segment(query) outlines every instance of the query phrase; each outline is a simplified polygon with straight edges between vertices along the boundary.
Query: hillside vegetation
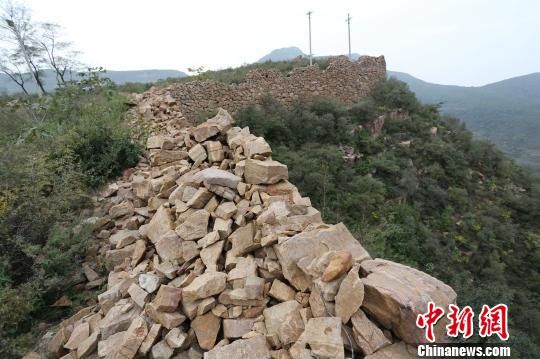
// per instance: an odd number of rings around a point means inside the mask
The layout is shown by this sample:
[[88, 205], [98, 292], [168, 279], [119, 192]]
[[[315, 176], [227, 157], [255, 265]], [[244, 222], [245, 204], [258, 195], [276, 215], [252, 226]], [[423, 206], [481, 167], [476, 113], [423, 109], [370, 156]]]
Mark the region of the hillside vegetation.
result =
[[86, 83], [93, 88], [90, 92], [75, 84], [70, 84], [43, 98], [1, 98], [0, 119], [0, 358], [18, 358], [32, 347], [39, 334], [39, 323], [54, 321], [69, 314], [69, 309], [49, 307], [65, 293], [76, 305], [81, 299], [81, 293], [74, 285], [80, 282], [80, 259], [85, 255], [90, 237], [90, 227], [80, 222], [85, 208], [89, 208], [91, 192], [112, 177], [119, 175], [123, 169], [137, 163], [141, 147], [132, 140], [134, 134], [123, 124], [124, 97], [99, 81]]
[[477, 135], [493, 142], [502, 150], [514, 158], [521, 164], [529, 167], [540, 174], [540, 143], [538, 139], [540, 135], [540, 72], [517, 77], [479, 87], [471, 87], [440, 85], [426, 82], [404, 73], [394, 72], [389, 71], [389, 75], [407, 83], [422, 102], [429, 104], [441, 104], [441, 112], [458, 117]]
[[[514, 355], [531, 359], [539, 349], [540, 335], [537, 323], [539, 319], [540, 279], [538, 272], [540, 260], [540, 189], [538, 179], [531, 176], [489, 143], [473, 139], [472, 135], [457, 119], [440, 117], [435, 107], [421, 105], [403, 82], [391, 80], [381, 85], [373, 98], [350, 107], [324, 100], [287, 110], [268, 98], [262, 105], [245, 108], [238, 116], [241, 126], [249, 126], [252, 132], [265, 137], [274, 148], [274, 157], [288, 165], [290, 180], [309, 196], [328, 222], [344, 222], [366, 246], [372, 255], [408, 264], [444, 280], [457, 291], [460, 306], [471, 305], [478, 314], [482, 304], [507, 303], [510, 309], [510, 329]], [[384, 126], [379, 136], [372, 136], [365, 125], [380, 116], [384, 117]], [[347, 153], [357, 160], [343, 160], [345, 145]]]

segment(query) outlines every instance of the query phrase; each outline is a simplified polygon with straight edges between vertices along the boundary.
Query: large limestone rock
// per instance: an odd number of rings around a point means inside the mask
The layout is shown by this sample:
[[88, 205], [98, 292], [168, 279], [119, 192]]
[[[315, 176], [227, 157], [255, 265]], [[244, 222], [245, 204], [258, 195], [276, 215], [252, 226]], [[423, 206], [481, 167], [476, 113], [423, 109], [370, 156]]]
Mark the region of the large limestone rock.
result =
[[149, 223], [146, 229], [146, 234], [151, 241], [155, 243], [166, 233], [170, 230], [174, 228], [173, 221], [171, 213], [169, 209], [161, 206], [156, 212]]
[[346, 272], [352, 267], [352, 256], [350, 252], [341, 250], [335, 253], [330, 262], [321, 276], [321, 280], [324, 282], [329, 282], [339, 277]]
[[341, 320], [338, 318], [323, 317], [321, 318], [313, 318], [309, 320], [304, 331], [298, 340], [291, 349], [291, 355], [295, 358], [299, 358], [307, 357], [344, 359], [344, 353], [343, 340], [341, 334]]
[[110, 241], [112, 245], [115, 245], [117, 249], [123, 248], [130, 244], [134, 243], [138, 240], [140, 236], [138, 231], [136, 230], [121, 230], [116, 233], [109, 238], [109, 242]]
[[[392, 330], [396, 335], [408, 343], [426, 343], [424, 330], [416, 326], [416, 319], [418, 315], [426, 312], [430, 301], [443, 308], [447, 308], [449, 304], [454, 304], [456, 300], [456, 294], [452, 288], [427, 274], [404, 265], [380, 259], [366, 261], [361, 263], [361, 270], [368, 276], [362, 279], [365, 289], [363, 308], [385, 327]], [[438, 341], [445, 341], [445, 334], [446, 318], [442, 318], [435, 327], [435, 334]]]
[[354, 313], [351, 319], [353, 326], [353, 337], [355, 341], [361, 349], [364, 354], [367, 355], [371, 354], [382, 348], [391, 344], [390, 340], [384, 335], [380, 328], [377, 327], [366, 315], [360, 308], [356, 313]]
[[109, 215], [114, 219], [125, 216], [129, 216], [133, 215], [134, 211], [134, 207], [132, 202], [128, 201], [126, 201], [119, 204], [112, 206], [109, 211]]
[[272, 151], [270, 146], [263, 137], [259, 137], [245, 142], [244, 146], [244, 153], [247, 158], [251, 158], [256, 155], [271, 155]]
[[296, 291], [292, 288], [278, 279], [274, 279], [274, 280], [268, 294], [270, 296], [281, 302], [287, 301], [294, 300], [296, 295]]
[[[87, 338], [77, 347], [76, 356], [76, 358], [80, 359], [84, 359], [88, 358], [91, 354], [97, 347], [99, 335], [99, 331], [95, 331]], [[71, 354], [74, 352], [70, 353]]]
[[301, 306], [296, 300], [292, 300], [275, 305], [264, 310], [263, 313], [265, 319], [266, 327], [268, 334], [274, 334], [278, 336], [282, 344], [287, 344], [295, 342], [304, 330], [304, 324], [300, 312]]
[[128, 329], [123, 336], [122, 341], [115, 354], [109, 357], [112, 359], [131, 359], [135, 357], [138, 351], [140, 346], [148, 333], [148, 328], [146, 322], [143, 317], [138, 317], [133, 321]]
[[121, 331], [124, 331], [128, 329], [134, 319], [140, 314], [141, 310], [137, 306], [131, 305], [128, 301], [120, 300], [110, 309], [101, 321], [99, 325], [102, 340], [106, 339], [110, 336]]
[[119, 249], [115, 249], [106, 251], [105, 262], [107, 269], [112, 270], [116, 266], [123, 263], [126, 259], [131, 258], [135, 249], [136, 244], [132, 244], [125, 247]]
[[173, 312], [165, 312], [157, 310], [156, 306], [153, 302], [149, 303], [145, 306], [145, 312], [149, 318], [151, 318], [154, 322], [158, 323], [169, 330], [182, 324], [186, 319], [186, 317], [177, 311]]
[[281, 180], [288, 180], [288, 170], [286, 166], [276, 161], [270, 160], [263, 161], [251, 159], [245, 161], [245, 171], [244, 176], [247, 183], [254, 184], [273, 184], [278, 182]]
[[229, 240], [232, 244], [231, 254], [234, 256], [242, 256], [260, 247], [260, 243], [254, 241], [255, 229], [253, 222], [251, 222], [245, 226], [240, 227], [230, 235]]
[[159, 166], [178, 161], [188, 158], [188, 154], [186, 151], [178, 150], [156, 150], [155, 152], [151, 153], [150, 158], [150, 162], [152, 166]]
[[342, 323], [346, 324], [354, 313], [359, 309], [363, 302], [364, 296], [364, 285], [360, 279], [358, 273], [359, 267], [354, 267], [347, 275], [341, 283], [339, 290], [335, 298], [335, 314], [342, 319]]
[[242, 358], [245, 359], [270, 359], [271, 355], [267, 341], [263, 335], [257, 335], [257, 336], [244, 340], [237, 340], [230, 344], [218, 347], [204, 354], [204, 359]]
[[155, 244], [155, 248], [158, 254], [162, 260], [167, 261], [172, 261], [177, 260], [183, 257], [182, 246], [182, 240], [175, 231], [169, 229]]
[[325, 256], [328, 257], [329, 251], [345, 250], [351, 253], [354, 262], [359, 263], [370, 258], [368, 253], [350, 233], [344, 225], [341, 223], [336, 225], [325, 228], [318, 228], [310, 231], [306, 231], [281, 241], [274, 247], [283, 271], [283, 274], [288, 281], [299, 290], [304, 291], [310, 287], [312, 282], [312, 278], [320, 276], [327, 266], [317, 265]]
[[194, 175], [193, 180], [196, 183], [201, 183], [203, 182], [210, 185], [214, 185], [226, 187], [233, 189], [237, 188], [238, 184], [242, 179], [228, 171], [223, 170], [214, 168], [208, 168], [201, 171]]
[[84, 322], [75, 327], [68, 341], [64, 346], [66, 348], [72, 350], [77, 349], [77, 348], [84, 340], [88, 338], [90, 334], [90, 330], [88, 322]]
[[194, 240], [202, 238], [208, 233], [207, 229], [210, 216], [209, 212], [203, 209], [194, 212], [179, 226], [176, 229], [176, 233], [184, 240]]
[[161, 285], [157, 294], [154, 300], [155, 307], [158, 311], [169, 312], [174, 312], [178, 306], [182, 295], [182, 289], [178, 288], [168, 285]]
[[208, 272], [196, 278], [187, 286], [183, 290], [183, 298], [187, 301], [194, 301], [199, 299], [203, 299], [221, 293], [225, 289], [227, 277], [226, 273], [218, 272]]
[[221, 319], [210, 312], [206, 314], [198, 316], [194, 319], [192, 323], [192, 327], [194, 330], [200, 347], [205, 350], [210, 350], [214, 347], [221, 324]]
[[98, 348], [97, 352], [99, 357], [105, 357], [114, 355], [122, 343], [126, 331], [122, 331], [110, 336], [110, 337], [105, 340], [100, 340], [98, 343]]
[[252, 330], [253, 326], [255, 322], [253, 319], [223, 319], [223, 333], [224, 337], [228, 339], [235, 338], [240, 338]]
[[231, 127], [234, 121], [230, 114], [225, 110], [219, 107], [217, 115], [204, 123], [196, 127], [193, 131], [193, 136], [197, 142], [201, 142], [220, 133], [225, 133]]

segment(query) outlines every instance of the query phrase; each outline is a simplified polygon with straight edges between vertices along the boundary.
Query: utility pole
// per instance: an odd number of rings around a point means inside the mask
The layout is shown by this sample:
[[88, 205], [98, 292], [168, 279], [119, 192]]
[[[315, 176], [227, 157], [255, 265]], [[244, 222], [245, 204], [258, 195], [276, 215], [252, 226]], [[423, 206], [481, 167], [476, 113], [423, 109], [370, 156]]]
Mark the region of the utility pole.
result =
[[310, 67], [312, 64], [312, 52], [311, 35], [311, 17], [312, 11], [308, 11], [307, 13], [308, 17], [309, 27], [309, 49]]
[[351, 45], [350, 26], [350, 21], [352, 18], [351, 19], [349, 12], [347, 15], [347, 20], [346, 20], [348, 27], [348, 44], [349, 54], [349, 58], [352, 62]]

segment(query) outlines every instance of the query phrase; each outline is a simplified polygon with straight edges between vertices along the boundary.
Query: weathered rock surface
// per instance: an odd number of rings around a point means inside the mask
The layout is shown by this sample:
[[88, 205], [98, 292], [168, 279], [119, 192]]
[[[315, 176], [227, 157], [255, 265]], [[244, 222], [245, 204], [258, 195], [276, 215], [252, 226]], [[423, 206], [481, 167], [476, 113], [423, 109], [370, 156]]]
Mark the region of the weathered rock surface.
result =
[[155, 243], [166, 233], [173, 228], [173, 222], [170, 210], [164, 207], [160, 207], [152, 218], [146, 230], [146, 234], [149, 239], [154, 243]]
[[286, 166], [276, 161], [268, 160], [264, 161], [248, 159], [245, 165], [245, 171], [244, 175], [247, 183], [252, 184], [273, 184], [279, 182], [279, 181], [288, 179], [288, 170]]
[[131, 359], [135, 357], [138, 351], [141, 344], [146, 337], [148, 333], [147, 323], [145, 321], [143, 317], [137, 317], [131, 324], [123, 336], [122, 341], [117, 349], [115, 354], [109, 357], [113, 359]]
[[205, 350], [211, 350], [214, 346], [216, 342], [218, 334], [221, 324], [221, 319], [212, 313], [208, 313], [203, 315], [198, 316], [194, 319], [192, 323], [192, 327], [194, 330], [200, 347]]
[[354, 267], [347, 275], [341, 283], [335, 299], [335, 314], [342, 319], [342, 323], [346, 324], [354, 313], [359, 309], [363, 302], [364, 296], [364, 285], [360, 279], [358, 273], [359, 267]]
[[353, 327], [353, 338], [365, 355], [372, 354], [381, 348], [391, 344], [390, 340], [385, 337], [381, 329], [369, 319], [363, 311], [360, 309], [355, 313], [354, 313], [351, 319]]
[[228, 171], [223, 170], [214, 168], [208, 168], [199, 172], [194, 176], [193, 180], [197, 183], [206, 183], [211, 185], [215, 185], [227, 187], [234, 189], [238, 186], [238, 184], [242, 179]]
[[343, 340], [341, 334], [341, 322], [339, 318], [331, 317], [324, 317], [320, 318], [313, 318], [309, 320], [304, 331], [298, 340], [293, 346], [290, 351], [292, 356], [300, 358], [307, 354], [307, 357], [344, 359], [344, 351]]
[[326, 267], [329, 251], [343, 250], [350, 253], [354, 262], [358, 263], [370, 258], [368, 253], [350, 233], [344, 225], [342, 223], [332, 226], [328, 226], [302, 232], [292, 237], [285, 238], [274, 247], [282, 268], [283, 274], [288, 281], [299, 290], [304, 291], [310, 287], [313, 279], [322, 275]]
[[243, 340], [239, 340], [227, 345], [215, 348], [207, 353], [205, 353], [204, 359], [240, 358], [249, 359], [270, 359], [271, 355], [267, 341], [263, 335], [258, 335], [252, 338]]
[[221, 272], [208, 272], [196, 278], [187, 286], [183, 290], [183, 298], [187, 301], [194, 301], [199, 299], [203, 299], [221, 293], [225, 289], [226, 285], [227, 275]]
[[[456, 294], [449, 286], [427, 274], [406, 266], [396, 263], [380, 259], [361, 262], [361, 269], [367, 276], [362, 279], [365, 289], [363, 308], [376, 320], [385, 327], [392, 330], [398, 337], [409, 343], [426, 343], [425, 332], [416, 326], [416, 319], [418, 315], [427, 312], [429, 301], [433, 301], [436, 305], [446, 309], [449, 304], [454, 304], [456, 300]], [[446, 318], [442, 318], [434, 328], [436, 337], [441, 341], [445, 339], [445, 327], [447, 323]]]

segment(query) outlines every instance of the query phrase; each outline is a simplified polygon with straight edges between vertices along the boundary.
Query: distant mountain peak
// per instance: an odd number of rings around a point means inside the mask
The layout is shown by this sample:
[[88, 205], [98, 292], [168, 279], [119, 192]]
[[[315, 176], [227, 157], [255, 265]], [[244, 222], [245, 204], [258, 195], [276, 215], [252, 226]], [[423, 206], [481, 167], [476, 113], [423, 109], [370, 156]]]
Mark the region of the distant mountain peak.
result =
[[286, 48], [281, 48], [273, 50], [269, 53], [261, 58], [256, 62], [263, 63], [269, 61], [275, 62], [282, 61], [290, 60], [296, 58], [300, 56], [308, 56], [303, 53], [301, 49], [297, 47], [284, 47]]
[[[292, 46], [294, 47], [286, 47], [272, 50], [272, 51], [258, 60], [257, 63], [263, 63], [269, 61], [275, 62], [292, 60], [299, 57], [306, 57], [310, 55], [304, 53], [300, 48]], [[352, 53], [351, 56], [354, 61], [358, 60], [362, 56], [358, 53]], [[319, 58], [325, 58], [329, 56], [313, 56]], [[348, 54], [343, 54], [344, 56], [348, 56]]]

